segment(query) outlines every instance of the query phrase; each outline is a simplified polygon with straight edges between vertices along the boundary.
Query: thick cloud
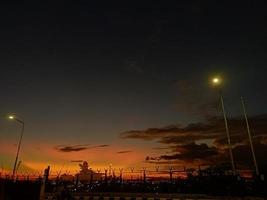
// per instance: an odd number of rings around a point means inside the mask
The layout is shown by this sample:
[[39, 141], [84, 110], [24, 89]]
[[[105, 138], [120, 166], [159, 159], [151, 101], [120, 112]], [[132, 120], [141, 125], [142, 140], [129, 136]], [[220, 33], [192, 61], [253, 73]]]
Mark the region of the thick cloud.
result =
[[[147, 157], [147, 162], [170, 161], [174, 160], [179, 161], [190, 162], [197, 161], [208, 164], [229, 161], [229, 156], [228, 147], [226, 139], [224, 119], [216, 117], [209, 117], [203, 122], [190, 124], [186, 126], [174, 125], [161, 128], [151, 128], [144, 130], [138, 130], [128, 131], [120, 134], [120, 137], [124, 139], [132, 139], [153, 140], [160, 144], [168, 145], [169, 147], [170, 153], [164, 153], [157, 157]], [[236, 118], [232, 118], [228, 119], [230, 131], [230, 135], [235, 159], [238, 163], [251, 163], [251, 155], [245, 120], [240, 117]], [[267, 152], [267, 114], [260, 115], [249, 118], [253, 140], [257, 156], [262, 162], [267, 160], [264, 156]], [[165, 150], [165, 146], [164, 148], [161, 150]]]
[[172, 148], [172, 153], [168, 155], [162, 155], [159, 157], [146, 157], [146, 161], [156, 161], [154, 160], [160, 161], [164, 160], [169, 161], [178, 160], [190, 162], [197, 160], [201, 162], [203, 161], [208, 162], [213, 162], [220, 153], [216, 147], [210, 147], [206, 144], [198, 144], [192, 143], [190, 144], [182, 145], [174, 147], [170, 147]]
[[[250, 164], [252, 167], [253, 163], [253, 162], [251, 150], [249, 145], [241, 145], [239, 146], [235, 147], [233, 151], [235, 160], [242, 166], [244, 164]], [[265, 166], [267, 163], [267, 157], [266, 159], [267, 151], [267, 145], [256, 142], [257, 143], [254, 143], [256, 158], [257, 156], [257, 162], [258, 162], [260, 166]]]
[[58, 151], [67, 153], [70, 152], [76, 152], [85, 150], [89, 147], [86, 145], [73, 145], [67, 146], [59, 145], [61, 146], [57, 146], [56, 148]]
[[103, 144], [102, 145], [98, 145], [90, 147], [87, 149], [100, 148], [109, 147], [111, 145]]
[[175, 150], [176, 154], [172, 155], [165, 155], [160, 157], [163, 159], [167, 160], [180, 159], [185, 160], [204, 159], [211, 158], [211, 157], [219, 154], [218, 150], [214, 147], [208, 147], [208, 145], [206, 144], [200, 144], [200, 145], [193, 143], [184, 145], [180, 146], [177, 146]]
[[222, 119], [213, 117], [215, 118], [209, 118], [204, 122], [190, 124], [186, 126], [177, 125], [173, 125], [161, 128], [150, 128], [146, 130], [137, 130], [129, 131], [121, 133], [120, 137], [123, 138], [135, 139], [152, 140], [156, 140], [161, 143], [170, 144], [178, 144], [191, 143], [197, 140], [201, 140], [205, 139], [216, 138], [220, 136], [224, 131], [224, 122]]
[[132, 153], [134, 151], [128, 150], [126, 151], [122, 151], [116, 152], [119, 154], [123, 154]]
[[[225, 128], [224, 119], [215, 117], [210, 117], [203, 122], [195, 123], [187, 125], [188, 126], [173, 125], [161, 128], [151, 128], [144, 130], [134, 130], [125, 132], [120, 134], [120, 137], [126, 139], [156, 140], [157, 142], [165, 144], [174, 144], [178, 145], [189, 144], [193, 143], [199, 140], [203, 140], [214, 139], [214, 145], [223, 147], [226, 143]], [[229, 123], [231, 139], [233, 144], [242, 144], [248, 141], [246, 126], [245, 122], [243, 118], [232, 118], [228, 120]], [[267, 115], [261, 115], [250, 118], [251, 129], [253, 136], [253, 140], [261, 140], [261, 142], [266, 142], [267, 134]]]
[[126, 138], [133, 139], [152, 140], [154, 140], [159, 139], [166, 136], [171, 136], [180, 131], [180, 128], [177, 126], [167, 126], [169, 127], [157, 128], [152, 128], [145, 130], [134, 130], [125, 132], [120, 134], [120, 137], [123, 138], [128, 139]]
[[60, 145], [54, 148], [58, 151], [66, 153], [72, 152], [76, 152], [83, 151], [89, 149], [102, 148], [110, 146], [105, 144], [101, 145], [99, 145], [91, 146], [86, 144], [84, 145]]

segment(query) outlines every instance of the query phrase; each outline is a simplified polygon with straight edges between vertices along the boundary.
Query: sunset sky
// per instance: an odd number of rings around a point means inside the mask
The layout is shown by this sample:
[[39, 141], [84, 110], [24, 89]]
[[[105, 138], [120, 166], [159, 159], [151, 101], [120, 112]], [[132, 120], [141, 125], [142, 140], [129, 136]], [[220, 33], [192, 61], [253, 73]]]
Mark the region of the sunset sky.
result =
[[172, 165], [194, 167], [200, 164], [209, 165], [229, 162], [224, 126], [219, 101], [218, 91], [210, 85], [210, 77], [218, 74], [224, 79], [223, 88], [227, 114], [229, 118], [230, 132], [234, 146], [234, 157], [238, 164], [252, 169], [252, 158], [248, 148], [248, 139], [240, 99], [241, 94], [245, 98], [257, 156], [261, 170], [267, 162], [264, 156], [267, 152], [267, 100], [266, 19], [266, 7], [263, 2], [245, 1], [241, 3], [228, 3], [213, 1], [187, 1], [187, 3], [124, 3], [117, 5], [112, 3], [100, 4], [89, 1], [58, 1], [51, 4], [45, 3], [35, 3], [1, 4], [0, 61], [0, 168], [11, 169], [13, 165], [21, 126], [17, 122], [6, 119], [9, 114], [14, 114], [25, 122], [25, 130], [20, 157], [22, 163], [21, 170], [43, 170], [48, 164], [57, 169], [78, 170], [78, 161], [86, 159], [93, 168], [104, 168], [110, 165], [123, 168], [162, 165]]

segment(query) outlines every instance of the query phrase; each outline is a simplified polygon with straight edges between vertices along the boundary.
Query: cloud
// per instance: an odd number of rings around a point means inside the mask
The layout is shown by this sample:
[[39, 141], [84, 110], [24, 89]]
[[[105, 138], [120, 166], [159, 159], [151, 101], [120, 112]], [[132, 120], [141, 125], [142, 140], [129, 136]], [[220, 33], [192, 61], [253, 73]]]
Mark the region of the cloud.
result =
[[67, 146], [59, 145], [61, 146], [57, 146], [56, 149], [57, 150], [61, 152], [66, 152], [64, 153], [73, 152], [77, 152], [82, 151], [87, 149], [89, 147], [86, 145], [73, 145]]
[[[120, 138], [125, 139], [138, 139], [150, 141], [153, 140], [163, 144], [173, 144], [177, 145], [190, 144], [196, 141], [201, 140], [207, 140], [214, 139], [214, 145], [223, 147], [226, 143], [225, 128], [224, 119], [217, 117], [209, 117], [203, 122], [189, 124], [185, 126], [177, 125], [173, 125], [160, 128], [151, 128], [144, 130], [137, 130], [127, 131], [120, 134]], [[248, 140], [246, 126], [245, 122], [243, 118], [231, 118], [228, 119], [230, 130], [231, 139], [233, 144], [237, 144], [244, 143]], [[261, 140], [261, 142], [266, 142], [267, 134], [267, 115], [258, 115], [250, 118], [251, 130], [255, 140]]]
[[[155, 163], [160, 162], [164, 163], [170, 161], [177, 161], [190, 163], [198, 161], [199, 163], [208, 164], [229, 161], [229, 154], [225, 131], [224, 119], [215, 116], [206, 118], [205, 121], [189, 124], [184, 126], [178, 125], [173, 125], [160, 128], [149, 128], [145, 130], [137, 130], [127, 131], [120, 134], [120, 138], [125, 139], [136, 139], [148, 141], [156, 141], [157, 143], [167, 145], [169, 150], [169, 153], [164, 152], [157, 156], [147, 157], [146, 161], [150, 163]], [[241, 164], [243, 162], [247, 162], [251, 161], [251, 156], [245, 120], [242, 117], [228, 118], [231, 139], [235, 160]], [[261, 114], [263, 115], [254, 116], [249, 118], [254, 145], [258, 155], [259, 159], [267, 161], [262, 152], [267, 153], [267, 114]], [[165, 146], [162, 151], [166, 150]]]
[[103, 148], [108, 147], [111, 145], [103, 144], [101, 145], [99, 145], [88, 147], [88, 149]]
[[161, 128], [151, 128], [144, 130], [133, 130], [121, 133], [120, 136], [121, 138], [126, 139], [135, 139], [150, 140], [154, 140], [167, 136], [175, 135], [176, 133], [180, 131], [180, 127], [175, 125], [170, 126]]
[[200, 144], [200, 145], [193, 143], [184, 145], [178, 146], [176, 146], [173, 150], [174, 154], [168, 155], [163, 155], [159, 157], [148, 157], [145, 159], [149, 161], [154, 160], [177, 160], [188, 161], [199, 160], [203, 160], [207, 161], [207, 160], [211, 161], [215, 156], [219, 155], [219, 153], [218, 149], [214, 147], [210, 147], [206, 144]]
[[178, 144], [191, 143], [197, 141], [195, 140], [200, 140], [214, 138], [218, 137], [222, 133], [224, 129], [222, 120], [214, 119], [210, 119], [205, 123], [198, 123], [190, 124], [186, 126], [177, 125], [173, 125], [160, 128], [151, 128], [144, 130], [134, 130], [125, 132], [120, 134], [120, 137], [124, 139], [140, 139], [149, 141], [154, 140], [158, 141], [159, 143], [168, 144]]
[[126, 151], [122, 151], [116, 152], [119, 154], [123, 154], [132, 153], [134, 151], [128, 150]]
[[81, 145], [60, 145], [54, 148], [57, 150], [57, 151], [66, 153], [73, 152], [77, 152], [87, 150], [89, 149], [102, 148], [110, 146], [106, 144], [100, 145], [91, 146], [87, 144]]
[[[252, 159], [252, 155], [251, 150], [249, 145], [240, 145], [235, 148], [234, 148], [233, 152], [236, 160], [241, 163], [249, 163], [252, 165], [253, 160]], [[267, 162], [266, 156], [267, 154], [267, 145], [261, 143], [255, 142], [254, 145], [255, 149], [255, 153], [257, 158], [258, 163], [261, 165], [265, 164], [266, 166]]]
[[109, 147], [111, 145], [104, 144], [102, 145], [101, 145], [96, 146], [102, 148], [105, 147]]
[[[176, 158], [185, 160], [186, 159], [190, 160], [197, 159], [202, 159], [211, 158], [211, 157], [219, 154], [218, 149], [214, 147], [210, 147], [206, 144], [200, 144], [190, 143], [192, 144], [188, 144], [175, 147], [174, 152], [178, 152], [175, 155]], [[167, 159], [171, 159], [171, 157], [166, 156], [162, 156], [162, 158]]]

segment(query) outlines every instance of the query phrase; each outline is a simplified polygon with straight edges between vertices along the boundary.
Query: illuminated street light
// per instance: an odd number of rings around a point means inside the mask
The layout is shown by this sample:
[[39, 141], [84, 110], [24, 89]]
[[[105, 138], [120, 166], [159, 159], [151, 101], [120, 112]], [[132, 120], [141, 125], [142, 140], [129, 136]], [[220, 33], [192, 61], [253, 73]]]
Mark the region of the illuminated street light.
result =
[[221, 78], [219, 77], [214, 77], [212, 80], [214, 86], [220, 85], [221, 83]]
[[221, 89], [221, 87], [218, 86], [221, 86], [222, 84], [222, 79], [220, 77], [216, 76], [217, 77], [213, 77], [212, 82], [213, 86], [214, 86], [219, 87], [219, 90], [220, 98], [222, 109], [225, 125], [225, 129], [227, 137], [229, 151], [231, 163], [233, 173], [235, 174], [236, 172], [234, 161], [233, 155], [231, 142], [229, 130], [228, 121], [226, 115], [225, 109], [224, 100]]
[[12, 178], [15, 179], [15, 175], [17, 166], [17, 163], [19, 155], [21, 144], [24, 131], [24, 127], [25, 123], [21, 120], [16, 117], [17, 116], [11, 115], [7, 117], [11, 120], [14, 120], [21, 124], [22, 126], [20, 137], [18, 146], [16, 155], [15, 162], [13, 167]]

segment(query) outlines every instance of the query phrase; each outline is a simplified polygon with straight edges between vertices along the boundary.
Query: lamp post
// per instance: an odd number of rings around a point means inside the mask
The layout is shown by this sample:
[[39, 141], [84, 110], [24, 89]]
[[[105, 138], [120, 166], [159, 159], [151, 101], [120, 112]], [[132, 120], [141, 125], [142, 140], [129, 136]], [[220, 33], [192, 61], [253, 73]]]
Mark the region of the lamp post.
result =
[[16, 121], [22, 125], [21, 133], [20, 135], [19, 142], [16, 154], [15, 162], [13, 167], [12, 178], [15, 179], [16, 170], [18, 159], [21, 146], [21, 144], [24, 132], [24, 127], [25, 123], [21, 120], [16, 117], [17, 116], [11, 115], [8, 117], [10, 120], [14, 120]]
[[253, 144], [252, 139], [250, 128], [250, 127], [247, 115], [245, 104], [243, 97], [241, 95], [241, 101], [244, 115], [246, 123], [248, 136], [249, 138], [250, 145], [253, 159], [255, 170], [256, 175], [259, 176], [259, 171], [257, 161], [255, 154], [254, 148]]
[[225, 129], [227, 138], [228, 146], [230, 157], [232, 169], [232, 170], [235, 175], [236, 171], [234, 161], [233, 155], [231, 142], [229, 130], [228, 121], [226, 115], [225, 109], [224, 100], [222, 93], [221, 88], [218, 87], [220, 87], [222, 83], [222, 79], [219, 77], [215, 77], [212, 79], [212, 83], [214, 86], [219, 88], [219, 91], [221, 104], [224, 120], [225, 125]]

